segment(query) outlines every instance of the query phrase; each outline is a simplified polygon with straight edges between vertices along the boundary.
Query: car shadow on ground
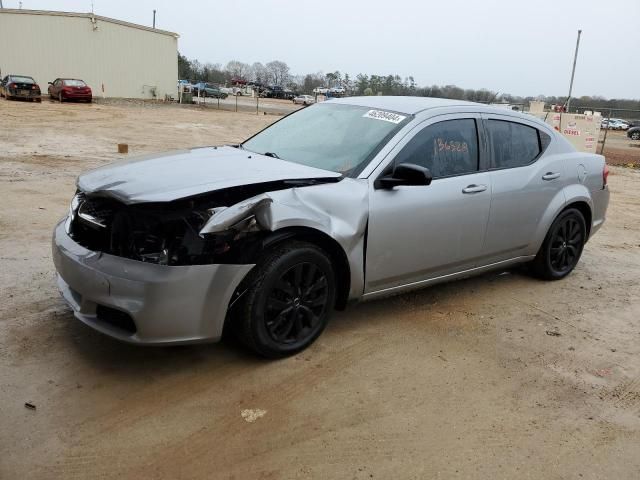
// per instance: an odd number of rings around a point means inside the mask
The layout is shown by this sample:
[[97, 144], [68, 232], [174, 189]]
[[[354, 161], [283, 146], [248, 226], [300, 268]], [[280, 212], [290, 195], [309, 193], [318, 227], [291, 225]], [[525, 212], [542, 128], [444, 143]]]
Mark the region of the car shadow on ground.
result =
[[[249, 351], [229, 334], [224, 335], [223, 340], [216, 344], [200, 344], [176, 346], [144, 346], [128, 344], [111, 338], [93, 330], [76, 319], [65, 306], [63, 312], [56, 315], [56, 320], [63, 330], [56, 337], [65, 339], [67, 343], [63, 348], [73, 351], [82, 361], [89, 362], [97, 369], [110, 371], [124, 377], [138, 378], [147, 375], [160, 376], [164, 373], [173, 375], [182, 370], [191, 370], [197, 366], [212, 370], [232, 363], [236, 369], [253, 368], [274, 361], [261, 358]], [[406, 313], [412, 310], [425, 310], [437, 304], [440, 309], [446, 309], [459, 304], [461, 294], [463, 302], [486, 297], [493, 288], [509, 288], [508, 284], [516, 282], [538, 282], [522, 273], [520, 269], [492, 272], [470, 278], [442, 284], [386, 298], [349, 306], [345, 311], [335, 312], [327, 329], [317, 342], [332, 342], [338, 336], [353, 334], [365, 326], [382, 328], [399, 313]], [[297, 355], [313, 355], [313, 351], [308, 350]]]

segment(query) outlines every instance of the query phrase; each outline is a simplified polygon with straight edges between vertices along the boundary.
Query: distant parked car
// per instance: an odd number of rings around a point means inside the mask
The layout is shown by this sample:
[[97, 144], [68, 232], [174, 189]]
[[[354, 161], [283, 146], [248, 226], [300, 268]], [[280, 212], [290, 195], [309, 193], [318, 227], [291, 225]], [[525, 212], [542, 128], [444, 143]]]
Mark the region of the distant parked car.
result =
[[82, 101], [91, 103], [92, 99], [92, 89], [81, 79], [59, 78], [50, 83], [49, 81], [48, 92], [51, 99], [56, 99], [60, 102], [72, 100]]
[[315, 103], [315, 99], [313, 96], [307, 95], [300, 95], [293, 98], [293, 103], [295, 104], [310, 105], [314, 103]]
[[204, 82], [200, 82], [192, 86], [194, 95], [198, 95], [201, 97], [206, 97], [219, 98], [224, 99], [228, 97], [227, 93], [223, 92], [217, 87], [211, 84]]
[[0, 83], [0, 97], [4, 97], [8, 100], [16, 98], [22, 98], [33, 101], [41, 102], [41, 90], [39, 86], [32, 77], [20, 75], [7, 75]]
[[178, 80], [178, 84], [177, 85], [179, 91], [181, 86], [183, 88], [183, 92], [191, 92], [193, 87], [189, 81], [184, 79], [180, 80]]
[[623, 130], [627, 130], [631, 126], [629, 122], [625, 120], [619, 119], [612, 119], [616, 126], [616, 129]]
[[629, 123], [623, 120], [619, 119], [615, 119], [605, 119], [602, 121], [601, 128], [607, 128], [613, 130], [626, 130], [630, 127]]
[[320, 94], [326, 94], [329, 90], [328, 88], [324, 87], [317, 87], [313, 89], [313, 93]]
[[640, 140], [640, 126], [636, 126], [638, 127], [633, 127], [627, 130], [627, 137], [633, 140]]

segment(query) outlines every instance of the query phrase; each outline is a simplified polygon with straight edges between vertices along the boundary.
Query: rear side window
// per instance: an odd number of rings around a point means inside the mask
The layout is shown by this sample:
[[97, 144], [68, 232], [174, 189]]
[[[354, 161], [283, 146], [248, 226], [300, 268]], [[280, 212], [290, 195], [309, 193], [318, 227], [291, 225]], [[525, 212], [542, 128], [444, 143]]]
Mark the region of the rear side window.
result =
[[478, 139], [475, 119], [460, 119], [440, 122], [426, 127], [415, 135], [397, 156], [394, 163], [411, 163], [420, 165], [429, 169], [434, 178], [466, 174], [478, 171]]
[[504, 168], [513, 168], [527, 165], [531, 163], [538, 157], [542, 150], [539, 132], [536, 128], [521, 124], [507, 121], [497, 120], [488, 120], [489, 137], [492, 147], [493, 154], [491, 162], [491, 168], [499, 169]]

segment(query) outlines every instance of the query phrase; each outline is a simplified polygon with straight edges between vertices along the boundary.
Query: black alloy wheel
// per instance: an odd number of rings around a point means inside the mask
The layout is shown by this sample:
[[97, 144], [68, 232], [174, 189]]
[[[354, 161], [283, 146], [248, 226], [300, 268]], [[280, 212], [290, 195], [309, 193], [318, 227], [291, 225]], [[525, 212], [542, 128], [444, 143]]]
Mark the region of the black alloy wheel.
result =
[[583, 241], [583, 236], [581, 227], [576, 219], [572, 217], [568, 217], [556, 227], [550, 246], [550, 260], [552, 268], [559, 273], [564, 273], [573, 268], [577, 262]]
[[553, 280], [564, 278], [575, 268], [581, 256], [586, 240], [586, 223], [584, 217], [578, 209], [568, 209], [561, 213], [553, 223], [538, 254], [532, 263], [533, 271], [536, 275], [544, 279]]
[[327, 325], [335, 304], [336, 288], [334, 271], [330, 258], [325, 251], [311, 243], [299, 241], [289, 241], [275, 246], [265, 253], [239, 287], [240, 298], [230, 311], [231, 326], [241, 342], [259, 355], [270, 358], [280, 358], [294, 354], [306, 348], [315, 341]]
[[294, 265], [281, 276], [272, 288], [267, 298], [265, 316], [265, 325], [269, 334], [274, 341], [285, 344], [297, 343], [304, 340], [320, 323], [327, 304], [328, 296], [328, 281], [325, 273], [312, 263], [305, 262]]

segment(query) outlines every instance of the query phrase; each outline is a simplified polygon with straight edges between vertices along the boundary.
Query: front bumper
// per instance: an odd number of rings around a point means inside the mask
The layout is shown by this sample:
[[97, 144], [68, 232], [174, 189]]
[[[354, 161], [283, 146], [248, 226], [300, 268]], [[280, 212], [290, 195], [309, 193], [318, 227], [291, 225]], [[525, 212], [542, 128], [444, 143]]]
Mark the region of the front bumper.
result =
[[[146, 263], [88, 250], [76, 243], [66, 234], [64, 220], [55, 227], [52, 245], [53, 260], [58, 274], [57, 281], [60, 292], [79, 320], [102, 333], [126, 342], [140, 344], [177, 344], [207, 342], [214, 342], [220, 339], [230, 299], [238, 285], [254, 265], [217, 265], [167, 266]], [[108, 316], [102, 314], [106, 311], [130, 317], [128, 326], [124, 329], [121, 322], [112, 322]]]

